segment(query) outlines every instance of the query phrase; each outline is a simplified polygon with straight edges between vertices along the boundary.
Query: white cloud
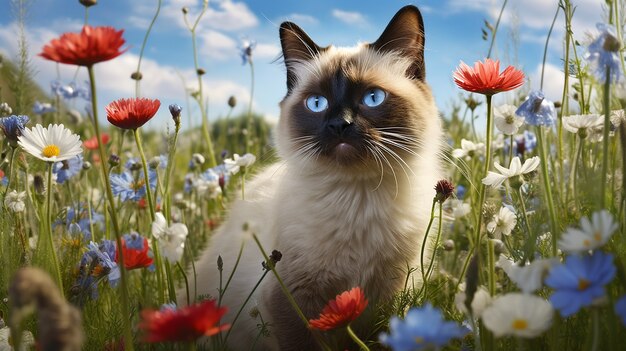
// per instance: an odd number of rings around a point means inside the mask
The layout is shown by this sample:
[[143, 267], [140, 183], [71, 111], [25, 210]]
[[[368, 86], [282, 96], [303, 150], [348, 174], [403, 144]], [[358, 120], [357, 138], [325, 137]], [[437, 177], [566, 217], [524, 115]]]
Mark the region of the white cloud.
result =
[[364, 15], [358, 12], [354, 12], [341, 10], [337, 9], [332, 9], [332, 16], [347, 24], [351, 25], [362, 26], [367, 24], [367, 21]]
[[[513, 22], [513, 17], [517, 17], [523, 29], [529, 29], [540, 30], [546, 34], [553, 20], [557, 7], [557, 2], [553, 2], [542, 0], [528, 0], [521, 3], [509, 2], [503, 14], [501, 21], [501, 25], [507, 25]], [[583, 39], [586, 32], [594, 31], [596, 22], [602, 22], [604, 0], [575, 0], [571, 2], [576, 8], [572, 21], [572, 28], [574, 32], [574, 38], [579, 40]], [[498, 0], [475, 0], [471, 1], [461, 0], [448, 0], [448, 7], [449, 11], [456, 13], [467, 11], [483, 12], [488, 16], [488, 20], [494, 25], [500, 12], [502, 3]], [[558, 43], [563, 36], [564, 30], [564, 17], [561, 9], [555, 25], [552, 40]], [[560, 48], [560, 46], [550, 46], [554, 48]]]
[[200, 50], [202, 55], [205, 56], [216, 59], [232, 59], [238, 56], [238, 43], [230, 37], [220, 32], [212, 30], [205, 30], [200, 37], [199, 35], [200, 43]]
[[258, 43], [253, 53], [254, 57], [263, 58], [269, 58], [273, 59], [277, 57], [281, 53], [281, 49], [277, 44]]
[[[543, 90], [546, 98], [552, 101], [561, 101], [563, 92], [564, 74], [561, 67], [546, 63], [544, 74]], [[529, 73], [530, 88], [533, 90], [539, 90], [541, 83], [541, 73], [542, 67], [540, 63], [530, 75]], [[570, 77], [569, 81], [570, 87], [569, 92], [573, 92], [572, 86], [577, 80], [574, 78]], [[573, 107], [578, 105], [572, 100], [570, 100], [570, 106]]]
[[[199, 22], [197, 30], [199, 34], [204, 28], [218, 29], [224, 31], [234, 31], [251, 28], [258, 25], [258, 19], [245, 3], [227, 0], [209, 2], [207, 10]], [[178, 25], [178, 27], [187, 32], [187, 29], [182, 12], [183, 7], [188, 8], [187, 18], [191, 25], [194, 23], [202, 8], [202, 1], [194, 0], [168, 0], [162, 7], [160, 21], [170, 21]], [[135, 5], [133, 11], [133, 15], [138, 16], [142, 16], [146, 13], [141, 11], [142, 5]]]
[[309, 15], [296, 13], [292, 13], [281, 18], [281, 21], [290, 21], [295, 23], [299, 25], [316, 25], [320, 22], [314, 17]]

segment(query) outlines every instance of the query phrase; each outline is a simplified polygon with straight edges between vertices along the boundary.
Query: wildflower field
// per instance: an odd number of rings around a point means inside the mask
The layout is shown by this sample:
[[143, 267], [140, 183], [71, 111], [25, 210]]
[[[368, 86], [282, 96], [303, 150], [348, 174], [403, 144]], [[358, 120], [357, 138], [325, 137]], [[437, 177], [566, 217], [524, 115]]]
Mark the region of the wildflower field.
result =
[[[231, 115], [238, 103], [235, 95], [228, 100], [228, 115], [209, 118], [210, 94], [202, 88], [207, 76], [196, 48], [196, 29], [208, 9], [208, 1], [197, 0], [200, 11], [192, 15], [186, 7], [179, 10], [188, 28], [194, 51], [180, 54], [193, 56], [196, 82], [189, 82], [188, 100], [164, 107], [157, 96], [143, 96], [141, 57], [162, 3], [156, 0], [154, 17], [140, 42], [128, 42], [123, 29], [89, 24], [89, 14], [98, 11], [97, 0], [79, 0], [64, 5], [85, 7], [83, 30], [64, 33], [37, 50], [52, 65], [66, 65], [87, 73], [88, 81], [80, 83], [67, 76], [37, 85], [25, 51], [19, 57], [2, 57], [2, 71], [10, 81], [0, 92], [0, 350], [224, 350], [239, 317], [257, 317], [258, 340], [271, 336], [275, 328], [250, 304], [226, 306], [221, 302], [238, 267], [225, 266], [221, 257], [214, 257], [223, 285], [211, 295], [195, 292], [196, 262], [235, 201], [245, 201], [247, 182], [264, 167], [279, 161], [273, 144], [274, 126], [254, 111], [252, 98], [241, 114]], [[434, 189], [429, 222], [421, 248], [421, 266], [407, 267], [404, 288], [389, 301], [371, 303], [362, 287], [340, 291], [315, 318], [302, 318], [322, 350], [332, 350], [336, 339], [349, 339], [353, 350], [625, 350], [623, 334], [626, 330], [626, 180], [626, 77], [624, 37], [626, 1], [602, 1], [605, 21], [583, 41], [573, 40], [575, 20], [585, 20], [571, 0], [554, 0], [555, 16], [565, 23], [564, 38], [551, 37], [552, 26], [544, 41], [562, 41], [562, 99], [550, 102], [542, 90], [529, 89], [527, 71], [499, 60], [492, 49], [501, 22], [485, 22], [482, 42], [477, 38], [475, 48], [484, 58], [470, 65], [462, 63], [446, 77], [426, 77], [454, 81], [460, 96], [442, 116], [446, 144], [441, 153], [447, 177], [427, 187]], [[99, 100], [96, 73], [102, 62], [120, 60], [130, 46], [141, 47], [140, 63], [128, 78], [135, 83], [135, 94], [112, 101]], [[258, 279], [280, 279], [281, 252], [251, 240], [267, 258], [259, 264]], [[249, 38], [241, 46], [242, 68], [251, 72], [250, 96], [254, 94], [255, 41]], [[149, 128], [154, 115], [169, 109], [168, 130]], [[234, 321], [221, 321], [227, 310], [238, 311]], [[352, 328], [353, 322], [367, 318], [368, 328]], [[498, 1], [501, 15], [509, 1]], [[182, 128], [193, 120], [200, 121], [194, 128]], [[23, 35], [15, 38], [25, 47]], [[79, 113], [75, 106], [87, 106]]]

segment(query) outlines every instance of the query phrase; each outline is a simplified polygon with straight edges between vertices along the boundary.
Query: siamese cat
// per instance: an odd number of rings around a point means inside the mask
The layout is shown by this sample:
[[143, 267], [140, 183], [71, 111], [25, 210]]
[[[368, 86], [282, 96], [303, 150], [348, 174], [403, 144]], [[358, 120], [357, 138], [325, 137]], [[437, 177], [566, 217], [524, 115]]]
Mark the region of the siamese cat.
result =
[[[431, 91], [425, 80], [423, 19], [417, 7], [407, 5], [395, 15], [379, 38], [374, 43], [361, 43], [354, 47], [319, 46], [300, 27], [290, 22], [281, 23], [279, 31], [286, 72], [287, 92], [280, 104], [281, 112], [276, 134], [276, 146], [281, 160], [261, 173], [246, 186], [245, 200], [235, 200], [227, 220], [211, 239], [197, 266], [197, 293], [217, 296], [220, 282], [216, 262], [219, 254], [223, 259], [223, 286], [233, 268], [241, 247], [244, 252], [221, 303], [230, 310], [222, 322], [229, 324], [263, 273], [263, 257], [251, 234], [256, 235], [267, 253], [275, 249], [282, 253], [282, 260], [276, 264], [276, 270], [308, 319], [317, 318], [326, 303], [337, 295], [356, 286], [362, 287], [371, 307], [380, 301], [386, 301], [403, 288], [408, 268], [419, 265], [420, 249], [428, 220], [436, 182], [443, 177], [439, 154], [442, 143], [441, 123]], [[269, 324], [270, 337], [261, 336], [255, 343], [256, 350], [314, 350], [319, 348], [310, 332], [292, 308], [273, 274], [269, 273], [258, 287], [234, 326], [227, 342], [232, 350], [248, 350], [258, 337], [261, 320]]]

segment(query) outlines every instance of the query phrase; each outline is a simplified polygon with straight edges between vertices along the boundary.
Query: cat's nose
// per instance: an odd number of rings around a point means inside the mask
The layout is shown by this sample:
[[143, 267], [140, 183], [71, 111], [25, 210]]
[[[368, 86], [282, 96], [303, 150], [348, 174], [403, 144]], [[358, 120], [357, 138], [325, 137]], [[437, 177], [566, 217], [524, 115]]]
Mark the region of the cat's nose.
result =
[[353, 123], [343, 118], [336, 118], [329, 120], [327, 124], [327, 129], [336, 135], [339, 136], [343, 135], [343, 134], [347, 128], [348, 129]]

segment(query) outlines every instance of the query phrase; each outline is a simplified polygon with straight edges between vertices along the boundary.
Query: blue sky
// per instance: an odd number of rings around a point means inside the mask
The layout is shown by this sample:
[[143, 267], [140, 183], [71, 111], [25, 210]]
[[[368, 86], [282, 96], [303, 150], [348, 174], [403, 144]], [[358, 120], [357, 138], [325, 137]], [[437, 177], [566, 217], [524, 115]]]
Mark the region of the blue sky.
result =
[[[249, 98], [250, 75], [249, 66], [242, 66], [238, 51], [241, 40], [247, 37], [258, 42], [254, 55], [256, 78], [254, 102], [255, 110], [275, 120], [279, 113], [278, 104], [285, 92], [285, 71], [280, 61], [275, 61], [280, 52], [278, 25], [286, 19], [298, 24], [320, 45], [350, 46], [359, 41], [374, 41], [398, 9], [407, 4], [417, 5], [422, 11], [425, 23], [427, 80], [432, 86], [438, 106], [445, 112], [461, 92], [453, 83], [451, 75], [461, 59], [469, 64], [486, 56], [489, 43], [480, 38], [485, 18], [494, 25], [502, 4], [502, 0], [427, 0], [410, 2], [394, 0], [379, 1], [335, 0], [298, 1], [286, 0], [260, 1], [215, 0], [209, 2], [209, 10], [200, 23], [198, 30], [199, 65], [207, 71], [204, 82], [209, 99], [209, 114], [212, 119], [225, 114], [229, 95], [236, 95], [240, 102], [235, 113], [244, 112]], [[193, 20], [203, 0], [163, 0], [160, 15], [148, 41], [142, 66], [143, 78], [141, 88], [143, 96], [160, 99], [164, 105], [178, 103], [185, 107], [185, 88], [198, 89], [194, 74], [190, 33], [185, 27], [181, 10], [184, 5], [190, 9], [189, 18]], [[156, 9], [157, 0], [103, 0], [89, 10], [89, 23], [93, 25], [108, 25], [125, 30], [128, 52], [114, 60], [96, 65], [100, 110], [107, 103], [117, 98], [134, 96], [134, 82], [129, 77], [136, 68], [139, 51], [148, 24]], [[527, 74], [530, 87], [537, 87], [544, 41], [559, 0], [509, 0], [497, 38], [494, 55], [507, 64], [515, 64]], [[37, 72], [36, 79], [45, 88], [57, 75], [56, 64], [35, 56], [48, 41], [66, 31], [79, 31], [84, 22], [84, 8], [75, 0], [30, 0], [26, 28], [33, 65]], [[561, 14], [550, 44], [544, 87], [549, 98], [560, 99], [563, 23]], [[574, 37], [582, 41], [603, 17], [602, 0], [572, 0], [577, 9], [574, 20]], [[0, 11], [0, 52], [13, 59], [17, 51], [15, 20], [11, 11]], [[169, 122], [167, 108], [162, 108], [158, 116], [149, 125], [158, 129]], [[59, 65], [61, 81], [70, 82], [76, 71], [73, 66]], [[81, 70], [78, 75], [79, 82], [85, 80], [86, 74]], [[192, 100], [191, 112], [198, 112]]]

